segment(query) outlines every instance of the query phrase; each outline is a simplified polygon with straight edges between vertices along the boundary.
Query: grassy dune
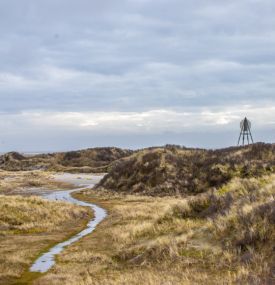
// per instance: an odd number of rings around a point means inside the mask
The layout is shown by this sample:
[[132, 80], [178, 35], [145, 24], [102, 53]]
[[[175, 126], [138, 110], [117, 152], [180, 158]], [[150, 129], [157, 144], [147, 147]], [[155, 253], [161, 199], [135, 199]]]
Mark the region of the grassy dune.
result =
[[[61, 202], [50, 202], [38, 197], [28, 197], [5, 195], [0, 195], [0, 284], [19, 284], [19, 279], [25, 271], [27, 272], [28, 268], [38, 255], [54, 244], [63, 240], [81, 230], [86, 226], [87, 221], [91, 218], [92, 214], [88, 209]], [[54, 187], [68, 186], [51, 181], [47, 174], [37, 173], [17, 173], [1, 172], [1, 193], [11, 193], [15, 191], [19, 193], [24, 193], [24, 187], [33, 187], [44, 186], [48, 188]], [[35, 276], [31, 274], [25, 274], [25, 282], [21, 284], [28, 284], [28, 280]], [[3, 177], [9, 179], [3, 181]]]
[[275, 172], [275, 144], [256, 144], [245, 147], [235, 147], [218, 150], [213, 150], [191, 149], [169, 146], [162, 148], [152, 148], [146, 149], [136, 152], [130, 156], [116, 162], [109, 172], [100, 183], [97, 187], [119, 192], [145, 195], [160, 196], [174, 195], [185, 196], [204, 192], [213, 187], [219, 187], [228, 182], [235, 177], [245, 178], [250, 177], [257, 177]]
[[93, 234], [84, 238], [78, 243], [73, 245], [58, 257], [58, 264], [52, 271], [36, 281], [35, 284], [104, 284], [108, 285], [127, 284], [146, 284], [150, 285], [169, 284], [270, 284], [274, 281], [274, 252], [275, 226], [274, 214], [275, 174], [258, 178], [235, 178], [217, 190], [183, 198], [161, 197], [149, 197], [117, 194], [106, 191], [85, 191], [76, 196], [81, 199], [95, 202], [108, 209], [109, 215]]

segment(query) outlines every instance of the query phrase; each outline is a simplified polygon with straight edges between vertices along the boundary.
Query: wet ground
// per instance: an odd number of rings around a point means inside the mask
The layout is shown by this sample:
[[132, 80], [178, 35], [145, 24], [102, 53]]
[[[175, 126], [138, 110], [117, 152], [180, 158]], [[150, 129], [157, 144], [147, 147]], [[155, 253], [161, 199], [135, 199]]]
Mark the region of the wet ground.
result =
[[49, 190], [45, 191], [38, 190], [40, 194], [43, 198], [54, 201], [65, 201], [77, 205], [89, 207], [93, 210], [94, 214], [94, 218], [88, 223], [86, 228], [79, 233], [73, 236], [67, 240], [56, 245], [46, 252], [39, 257], [33, 264], [30, 269], [31, 272], [39, 272], [43, 273], [47, 271], [54, 266], [55, 262], [55, 256], [62, 252], [66, 246], [67, 247], [77, 241], [83, 237], [93, 232], [98, 224], [105, 218], [107, 214], [104, 209], [94, 204], [84, 202], [76, 199], [71, 196], [71, 193], [77, 191], [89, 188], [91, 188], [102, 179], [103, 175], [77, 174], [64, 174], [58, 174], [54, 176], [56, 180], [73, 184], [75, 186], [80, 187], [76, 189], [57, 191], [53, 191], [49, 194]]

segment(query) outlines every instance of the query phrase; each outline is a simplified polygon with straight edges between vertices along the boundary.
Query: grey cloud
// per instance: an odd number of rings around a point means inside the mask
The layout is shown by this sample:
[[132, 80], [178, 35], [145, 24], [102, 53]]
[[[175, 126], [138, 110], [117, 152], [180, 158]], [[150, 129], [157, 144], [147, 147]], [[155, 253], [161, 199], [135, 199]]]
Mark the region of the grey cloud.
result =
[[141, 112], [145, 110], [165, 109], [176, 109], [205, 108], [218, 110], [226, 106], [250, 105], [255, 108], [259, 105], [275, 105], [274, 89], [275, 61], [274, 45], [275, 41], [275, 2], [271, 0], [245, 0], [241, 1], [199, 0], [123, 0], [119, 1], [107, 0], [98, 1], [84, 0], [21, 0], [0, 0], [0, 89], [1, 111], [17, 113], [34, 110], [64, 112], [107, 111], [128, 111]]

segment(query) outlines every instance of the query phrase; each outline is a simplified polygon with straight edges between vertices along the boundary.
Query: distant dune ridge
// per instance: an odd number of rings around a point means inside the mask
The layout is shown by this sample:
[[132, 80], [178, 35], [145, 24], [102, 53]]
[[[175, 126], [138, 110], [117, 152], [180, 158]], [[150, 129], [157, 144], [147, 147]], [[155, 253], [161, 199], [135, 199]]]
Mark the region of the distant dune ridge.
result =
[[30, 170], [39, 170], [37, 169], [45, 170], [60, 171], [89, 173], [98, 172], [106, 172], [110, 163], [117, 160], [130, 155], [134, 152], [130, 150], [124, 150], [117, 148], [106, 147], [102, 148], [94, 148], [76, 151], [64, 152], [45, 154], [41, 154], [30, 156], [24, 156], [16, 152], [11, 152], [0, 156], [0, 169], [11, 171]]

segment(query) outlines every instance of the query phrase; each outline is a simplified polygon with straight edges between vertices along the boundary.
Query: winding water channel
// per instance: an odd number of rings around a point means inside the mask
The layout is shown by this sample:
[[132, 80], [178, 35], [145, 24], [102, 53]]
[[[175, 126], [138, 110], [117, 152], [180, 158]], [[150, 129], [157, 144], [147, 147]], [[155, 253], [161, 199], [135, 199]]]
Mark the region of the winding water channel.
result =
[[71, 190], [61, 191], [56, 191], [49, 194], [44, 194], [42, 197], [49, 200], [60, 201], [66, 201], [73, 204], [89, 207], [93, 210], [94, 214], [94, 218], [88, 223], [86, 228], [77, 234], [73, 236], [67, 240], [57, 244], [48, 251], [41, 255], [32, 265], [30, 269], [31, 272], [39, 272], [44, 273], [54, 266], [55, 262], [55, 256], [59, 254], [68, 246], [94, 231], [97, 225], [105, 218], [107, 214], [106, 210], [94, 204], [89, 203], [78, 200], [72, 197], [70, 193], [77, 191], [93, 187], [103, 177], [98, 175], [84, 175], [66, 174], [62, 174], [55, 177], [57, 180], [71, 183], [78, 186], [79, 188]]

